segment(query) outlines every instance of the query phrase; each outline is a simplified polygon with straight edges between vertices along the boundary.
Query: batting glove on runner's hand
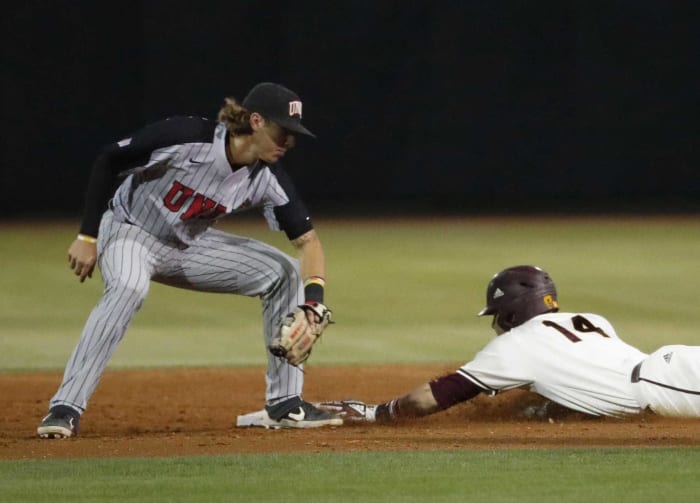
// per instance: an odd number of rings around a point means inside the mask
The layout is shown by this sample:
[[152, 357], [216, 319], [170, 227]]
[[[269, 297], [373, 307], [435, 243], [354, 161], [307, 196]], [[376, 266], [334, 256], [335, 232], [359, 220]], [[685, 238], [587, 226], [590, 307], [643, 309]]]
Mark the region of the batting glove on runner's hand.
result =
[[322, 304], [315, 302], [310, 302], [296, 307], [293, 312], [287, 315], [282, 322], [280, 328], [268, 348], [271, 353], [279, 357], [283, 357], [292, 365], [297, 366], [307, 360], [310, 355], [313, 345], [322, 334], [324, 330], [332, 321], [332, 311]]
[[342, 400], [340, 401], [327, 401], [314, 404], [317, 408], [336, 415], [345, 421], [356, 422], [375, 422], [377, 405], [370, 405], [358, 400]]

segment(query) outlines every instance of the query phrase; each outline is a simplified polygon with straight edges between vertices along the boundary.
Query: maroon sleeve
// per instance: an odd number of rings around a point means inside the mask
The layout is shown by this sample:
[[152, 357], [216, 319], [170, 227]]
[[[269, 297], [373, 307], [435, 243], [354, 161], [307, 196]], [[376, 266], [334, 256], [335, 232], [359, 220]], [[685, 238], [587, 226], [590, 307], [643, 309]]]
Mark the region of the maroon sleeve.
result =
[[457, 373], [453, 373], [448, 375], [437, 378], [429, 383], [433, 395], [441, 410], [447, 409], [458, 403], [467, 401], [485, 390], [479, 387], [469, 380]]

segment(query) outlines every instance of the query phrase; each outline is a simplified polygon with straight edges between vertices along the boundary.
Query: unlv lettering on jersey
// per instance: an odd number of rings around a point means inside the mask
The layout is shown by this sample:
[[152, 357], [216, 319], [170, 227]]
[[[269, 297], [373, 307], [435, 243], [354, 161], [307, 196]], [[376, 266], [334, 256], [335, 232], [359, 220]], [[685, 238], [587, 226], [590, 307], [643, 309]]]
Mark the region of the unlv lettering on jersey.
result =
[[226, 212], [226, 208], [222, 205], [211, 199], [210, 199], [179, 182], [175, 181], [163, 200], [165, 207], [174, 212], [180, 211], [185, 204], [191, 200], [187, 209], [180, 217], [181, 220], [188, 220], [194, 218], [205, 218], [214, 219]]

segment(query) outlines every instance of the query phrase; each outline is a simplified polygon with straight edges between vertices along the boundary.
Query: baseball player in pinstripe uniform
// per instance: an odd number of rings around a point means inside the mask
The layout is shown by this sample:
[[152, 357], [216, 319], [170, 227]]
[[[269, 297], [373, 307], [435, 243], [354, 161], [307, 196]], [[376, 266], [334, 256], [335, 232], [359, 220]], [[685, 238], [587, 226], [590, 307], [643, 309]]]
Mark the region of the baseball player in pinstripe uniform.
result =
[[[227, 97], [216, 122], [197, 117], [173, 117], [148, 126], [118, 142], [107, 146], [95, 162], [88, 185], [85, 212], [77, 239], [69, 246], [69, 264], [82, 283], [98, 264], [105, 283], [104, 295], [88, 318], [79, 341], [66, 366], [63, 381], [50, 402], [49, 412], [37, 429], [41, 438], [66, 438], [77, 434], [80, 418], [104, 370], [130, 322], [146, 298], [151, 280], [177, 287], [206, 292], [233, 293], [262, 299], [265, 346], [270, 346], [283, 318], [299, 305], [323, 303], [325, 266], [323, 249], [306, 208], [284, 168], [278, 162], [295, 143], [295, 134], [315, 136], [301, 124], [302, 102], [294, 92], [276, 83], [261, 83], [254, 87], [240, 104]], [[302, 399], [303, 369], [267, 351], [265, 426], [305, 428], [343, 424], [340, 418], [320, 410]], [[298, 260], [262, 242], [212, 229], [212, 225], [224, 215], [252, 208], [260, 208], [271, 230], [283, 230], [299, 254]]]
[[639, 413], [648, 408], [659, 415], [681, 417], [700, 417], [700, 346], [666, 345], [649, 355], [622, 341], [606, 318], [596, 314], [560, 312], [555, 285], [546, 271], [533, 266], [516, 266], [505, 269], [493, 277], [488, 286], [486, 306], [478, 315], [493, 315], [492, 326], [498, 336], [470, 361], [451, 374], [432, 380], [401, 397], [379, 405], [369, 405], [353, 400], [327, 402], [319, 406], [353, 420], [373, 422], [428, 415], [448, 408], [482, 393], [493, 395], [516, 388], [527, 388], [568, 409], [596, 416], [622, 416]]

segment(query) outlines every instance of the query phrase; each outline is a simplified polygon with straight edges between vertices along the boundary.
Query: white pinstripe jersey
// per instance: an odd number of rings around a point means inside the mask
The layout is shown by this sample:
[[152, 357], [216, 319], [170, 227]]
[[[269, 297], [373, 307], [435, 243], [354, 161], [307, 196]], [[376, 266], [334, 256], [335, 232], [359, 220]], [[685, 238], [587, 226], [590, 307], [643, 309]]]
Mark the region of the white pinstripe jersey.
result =
[[638, 413], [642, 410], [632, 390], [631, 375], [633, 367], [649, 355], [621, 341], [611, 324], [603, 317], [593, 314], [559, 313], [549, 313], [534, 317], [525, 323], [495, 338], [468, 363], [459, 368], [458, 373], [480, 387], [494, 394], [498, 392], [524, 386], [537, 393], [569, 408], [589, 414], [617, 416]]
[[227, 135], [225, 126], [195, 117], [176, 117], [155, 124], [117, 143], [119, 152], [112, 157], [127, 159], [131, 169], [115, 193], [112, 206], [116, 218], [138, 226], [165, 242], [190, 243], [222, 216], [256, 207], [261, 208], [270, 228], [274, 230], [285, 230], [291, 240], [311, 228], [310, 216], [286, 173], [279, 164], [270, 166], [261, 162], [232, 171], [226, 156]]

